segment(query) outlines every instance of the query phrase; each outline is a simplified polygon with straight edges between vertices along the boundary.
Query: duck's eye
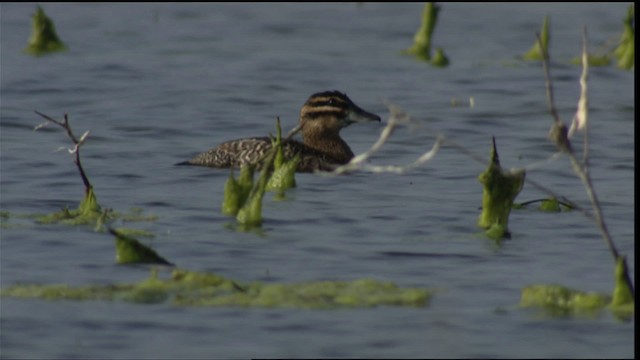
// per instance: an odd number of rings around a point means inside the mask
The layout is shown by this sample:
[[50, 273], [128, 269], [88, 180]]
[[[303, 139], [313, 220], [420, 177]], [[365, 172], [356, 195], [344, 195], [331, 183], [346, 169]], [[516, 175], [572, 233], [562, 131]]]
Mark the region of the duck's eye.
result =
[[332, 98], [328, 100], [328, 104], [331, 105], [335, 105], [335, 100]]

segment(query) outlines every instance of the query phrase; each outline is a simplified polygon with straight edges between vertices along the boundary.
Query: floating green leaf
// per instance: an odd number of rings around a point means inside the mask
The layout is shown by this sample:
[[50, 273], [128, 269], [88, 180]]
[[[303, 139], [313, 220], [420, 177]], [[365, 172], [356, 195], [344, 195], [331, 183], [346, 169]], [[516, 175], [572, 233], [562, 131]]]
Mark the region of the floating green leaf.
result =
[[400, 288], [395, 283], [364, 279], [349, 282], [343, 281], [327, 281], [286, 284], [266, 284], [258, 282], [243, 285], [215, 274], [174, 269], [169, 279], [158, 279], [157, 271], [153, 270], [150, 278], [135, 284], [76, 287], [64, 285], [16, 285], [0, 290], [0, 295], [5, 297], [36, 298], [47, 300], [103, 300], [112, 301], [119, 300], [144, 304], [155, 304], [168, 302], [180, 306], [215, 307], [256, 307], [279, 308], [333, 309], [382, 306], [424, 307], [428, 305], [431, 295], [429, 290], [417, 288]]
[[[549, 45], [549, 38], [550, 40], [549, 31], [549, 17], [545, 15], [540, 35], [540, 42], [536, 39], [534, 44], [529, 51], [525, 53], [522, 57], [523, 60], [532, 61], [541, 61], [543, 58], [543, 49], [548, 53]], [[540, 43], [542, 43], [542, 47], [541, 49]]]
[[157, 254], [154, 250], [142, 244], [134, 238], [130, 237], [119, 231], [112, 229], [108, 231], [116, 237], [116, 263], [122, 264], [149, 263], [171, 265], [171, 263]]
[[521, 190], [523, 186], [525, 177], [525, 170], [520, 170], [504, 171], [500, 166], [498, 154], [496, 149], [495, 138], [493, 138], [493, 145], [490, 164], [486, 170], [478, 176], [478, 180], [483, 186], [482, 211], [478, 220], [478, 225], [483, 228], [488, 230], [487, 235], [493, 239], [500, 239], [508, 236], [508, 219], [511, 209], [514, 200]]
[[39, 56], [58, 51], [66, 50], [66, 47], [57, 35], [53, 21], [47, 16], [42, 8], [38, 5], [36, 12], [32, 17], [32, 33], [27, 47], [24, 51], [35, 56]]

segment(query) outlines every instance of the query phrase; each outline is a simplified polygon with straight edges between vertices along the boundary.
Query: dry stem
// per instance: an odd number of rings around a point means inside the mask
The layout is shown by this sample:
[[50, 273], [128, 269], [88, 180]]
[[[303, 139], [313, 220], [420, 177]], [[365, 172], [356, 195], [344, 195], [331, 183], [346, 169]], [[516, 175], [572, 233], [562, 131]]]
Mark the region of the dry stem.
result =
[[[68, 118], [68, 114], [64, 113], [64, 121], [59, 121], [54, 119], [49, 116], [44, 114], [37, 111], [33, 111], [48, 121], [56, 124], [60, 126], [65, 129], [67, 134], [74, 144], [74, 149], [68, 149], [69, 153], [75, 154], [74, 162], [77, 166], [79, 172], [85, 186], [85, 195], [88, 194], [89, 190], [92, 186], [81, 164], [80, 155], [80, 148], [84, 143], [90, 131], [86, 131], [79, 139], [74, 135], [72, 130], [69, 124]], [[39, 125], [34, 128], [35, 131], [49, 123], [45, 123]]]

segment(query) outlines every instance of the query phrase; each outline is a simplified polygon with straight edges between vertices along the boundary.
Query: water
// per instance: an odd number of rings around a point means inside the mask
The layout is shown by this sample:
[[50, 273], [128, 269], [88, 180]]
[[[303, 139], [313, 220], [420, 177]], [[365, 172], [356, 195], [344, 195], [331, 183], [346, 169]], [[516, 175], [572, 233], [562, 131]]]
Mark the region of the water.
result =
[[[272, 281], [283, 282], [372, 278], [439, 290], [428, 308], [389, 308], [325, 311], [281, 309], [198, 309], [111, 303], [1, 299], [1, 357], [113, 358], [374, 357], [632, 357], [635, 323], [621, 323], [606, 312], [595, 318], [550, 319], [516, 308], [522, 287], [537, 283], [559, 283], [586, 291], [612, 291], [612, 258], [594, 225], [579, 213], [547, 214], [529, 210], [513, 212], [509, 222], [513, 238], [499, 247], [479, 234], [475, 226], [482, 189], [476, 178], [484, 167], [451, 148], [443, 148], [431, 163], [405, 175], [359, 174], [338, 177], [298, 174], [298, 186], [281, 202], [265, 197], [263, 236], [229, 230], [230, 220], [218, 213], [227, 170], [172, 166], [224, 140], [272, 133], [277, 115], [287, 130], [294, 126], [301, 104], [314, 92], [337, 89], [346, 92], [360, 107], [387, 117], [383, 99], [394, 101], [415, 117], [418, 127], [399, 129], [372, 162], [380, 164], [407, 164], [432, 146], [436, 128], [485, 158], [489, 153], [491, 136], [496, 135], [503, 167], [523, 166], [548, 157], [554, 148], [545, 138], [550, 125], [540, 64], [520, 64], [513, 58], [529, 49], [546, 13], [551, 16], [551, 49], [557, 106], [565, 122], [571, 118], [578, 98], [580, 69], [566, 63], [580, 52], [581, 27], [587, 23], [592, 48], [620, 33], [627, 4], [443, 4], [433, 44], [444, 48], [452, 65], [439, 70], [397, 54], [410, 45], [418, 25], [423, 4], [162, 4], [48, 4], [44, 7], [70, 51], [41, 58], [24, 56], [35, 4], [1, 4], [0, 209], [16, 214], [53, 212], [64, 206], [75, 207], [83, 195], [82, 183], [68, 154], [53, 151], [70, 143], [61, 131], [51, 126], [35, 133], [31, 129], [42, 121], [33, 110], [59, 118], [66, 112], [76, 133], [92, 130], [87, 144], [82, 150], [83, 162], [102, 205], [124, 211], [137, 206], [160, 219], [150, 223], [115, 224], [154, 231], [153, 248], [183, 268], [213, 272], [242, 281]], [[634, 74], [606, 66], [590, 72], [591, 170], [613, 238], [634, 269]], [[148, 277], [148, 268], [115, 266], [113, 237], [82, 228], [36, 225], [27, 220], [11, 219], [12, 227], [1, 229], [1, 286], [30, 282], [40, 283], [99, 284], [136, 281]], [[586, 207], [585, 193], [565, 158], [526, 175]], [[383, 128], [384, 124], [356, 124], [342, 132], [356, 154], [367, 149]], [[545, 196], [527, 184], [517, 200], [524, 201]], [[450, 107], [452, 97], [465, 101], [473, 95], [476, 107]]]

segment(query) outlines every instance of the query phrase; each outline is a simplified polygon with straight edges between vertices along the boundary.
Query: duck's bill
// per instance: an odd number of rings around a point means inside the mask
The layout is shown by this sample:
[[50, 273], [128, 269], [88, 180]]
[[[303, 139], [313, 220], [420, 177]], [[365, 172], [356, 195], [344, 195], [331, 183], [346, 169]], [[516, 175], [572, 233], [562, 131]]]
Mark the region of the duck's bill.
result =
[[356, 108], [350, 110], [347, 119], [349, 124], [359, 122], [373, 122], [375, 121], [380, 122], [381, 120], [380, 116], [366, 111], [360, 108], [356, 107]]

